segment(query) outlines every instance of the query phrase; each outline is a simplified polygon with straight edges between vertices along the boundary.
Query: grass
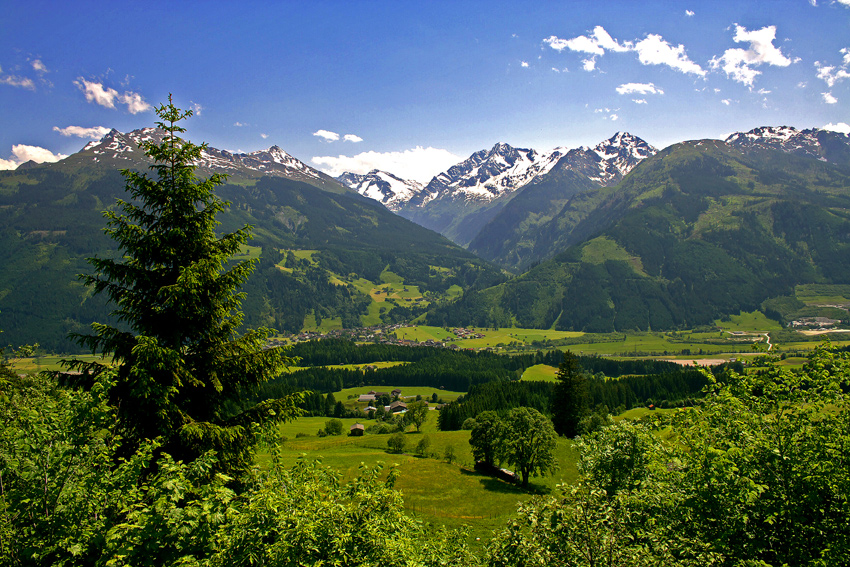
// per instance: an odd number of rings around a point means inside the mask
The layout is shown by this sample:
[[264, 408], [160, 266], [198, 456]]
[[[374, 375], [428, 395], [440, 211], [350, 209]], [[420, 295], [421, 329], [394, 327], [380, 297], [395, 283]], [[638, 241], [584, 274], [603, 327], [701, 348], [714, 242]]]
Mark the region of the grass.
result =
[[732, 316], [729, 321], [716, 320], [715, 325], [726, 331], [741, 332], [764, 332], [777, 331], [783, 328], [777, 321], [769, 319], [758, 310], [753, 312], [742, 312], [736, 316]]
[[[557, 484], [575, 482], [578, 473], [575, 464], [576, 455], [571, 441], [559, 438], [556, 455], [561, 467], [552, 476], [532, 479], [529, 491], [473, 471], [468, 431], [438, 431], [436, 412], [430, 412], [420, 434], [413, 431], [406, 433], [408, 443], [404, 454], [390, 454], [387, 449], [388, 435], [373, 435], [368, 433], [362, 437], [318, 437], [317, 433], [329, 418], [319, 417], [303, 417], [281, 426], [280, 431], [287, 439], [281, 447], [284, 465], [294, 464], [299, 457], [320, 458], [323, 464], [337, 470], [344, 481], [356, 476], [361, 464], [372, 465], [383, 463], [386, 467], [397, 466], [401, 474], [395, 486], [404, 496], [406, 509], [426, 521], [450, 527], [470, 526], [472, 540], [478, 536], [483, 542], [491, 539], [493, 530], [500, 529], [515, 512], [517, 504], [539, 494], [553, 493]], [[425, 458], [413, 455], [416, 445], [424, 436], [430, 439], [433, 456]], [[442, 457], [450, 444], [456, 452], [456, 461], [450, 464]], [[269, 461], [268, 453], [262, 453], [257, 457], [261, 467]], [[343, 419], [345, 433], [357, 420]], [[369, 426], [373, 421], [359, 421]], [[307, 436], [296, 437], [300, 433]]]
[[60, 363], [61, 360], [74, 358], [89, 362], [96, 361], [107, 363], [108, 362], [99, 355], [56, 355], [53, 354], [29, 358], [12, 359], [10, 363], [14, 371], [22, 373], [35, 373], [43, 371], [48, 371], [63, 370], [64, 368]]
[[521, 379], [527, 381], [539, 381], [556, 382], [557, 378], [558, 368], [542, 364], [532, 366], [526, 369]]
[[395, 336], [400, 339], [421, 342], [429, 340], [445, 341], [446, 340], [453, 340], [457, 338], [455, 334], [440, 327], [426, 326], [414, 326], [412, 327], [406, 327], [399, 329], [394, 332]]

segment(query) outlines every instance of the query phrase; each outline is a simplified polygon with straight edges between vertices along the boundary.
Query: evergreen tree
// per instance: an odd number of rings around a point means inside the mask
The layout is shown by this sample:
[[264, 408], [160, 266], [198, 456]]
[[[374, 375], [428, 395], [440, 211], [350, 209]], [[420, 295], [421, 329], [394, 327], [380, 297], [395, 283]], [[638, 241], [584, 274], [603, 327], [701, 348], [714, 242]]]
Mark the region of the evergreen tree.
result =
[[554, 389], [551, 408], [552, 414], [552, 420], [555, 430], [558, 434], [573, 438], [579, 433], [579, 425], [587, 410], [587, 388], [586, 379], [576, 357], [570, 351], [566, 351], [556, 377], [558, 381]]
[[[277, 423], [295, 415], [299, 396], [268, 400], [240, 412], [240, 401], [279, 374], [291, 361], [280, 348], [264, 349], [272, 331], [263, 327], [240, 335], [242, 294], [238, 290], [252, 272], [254, 261], [231, 262], [231, 258], [249, 238], [250, 226], [216, 237], [217, 216], [227, 205], [212, 192], [226, 177], [215, 173], [207, 179], [197, 179], [194, 169], [205, 145], [197, 146], [178, 137], [186, 130], [177, 123], [193, 114], [176, 108], [170, 100], [156, 109], [159, 127], [164, 133], [161, 143], [149, 141], [141, 144], [146, 155], [153, 159], [153, 176], [124, 169], [129, 200], [118, 200], [116, 210], [105, 211], [107, 235], [117, 242], [120, 258], [90, 258], [95, 273], [81, 277], [97, 293], [104, 293], [115, 307], [113, 314], [122, 327], [94, 323], [92, 335], [74, 335], [78, 342], [95, 352], [111, 355], [118, 377], [109, 397], [117, 408], [119, 429], [130, 453], [145, 439], [163, 438], [163, 450], [178, 460], [189, 461], [210, 450], [216, 450], [223, 471], [236, 472], [252, 464], [255, 443]], [[103, 365], [71, 360], [69, 367], [86, 371], [103, 371]]]

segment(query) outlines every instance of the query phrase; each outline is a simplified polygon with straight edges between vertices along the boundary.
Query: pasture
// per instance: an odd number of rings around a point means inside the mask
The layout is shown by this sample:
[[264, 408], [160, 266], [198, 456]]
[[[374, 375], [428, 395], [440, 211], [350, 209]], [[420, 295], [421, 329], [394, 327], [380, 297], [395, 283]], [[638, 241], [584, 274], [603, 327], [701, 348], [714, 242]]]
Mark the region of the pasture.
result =
[[[316, 434], [330, 418], [320, 417], [303, 417], [280, 426], [280, 432], [286, 439], [280, 448], [284, 464], [292, 465], [300, 458], [319, 458], [323, 464], [339, 472], [342, 481], [355, 477], [362, 463], [370, 467], [382, 462], [386, 470], [395, 465], [400, 474], [395, 486], [403, 493], [406, 510], [429, 522], [450, 527], [470, 526], [472, 540], [479, 536], [483, 542], [489, 540], [494, 529], [501, 528], [515, 512], [517, 504], [539, 494], [555, 493], [557, 484], [574, 482], [577, 478], [576, 455], [570, 440], [559, 439], [556, 454], [560, 467], [552, 476], [533, 478], [529, 490], [474, 472], [468, 431], [438, 431], [437, 426], [437, 412], [432, 410], [420, 434], [410, 430], [405, 434], [408, 441], [403, 454], [389, 454], [387, 444], [390, 434], [366, 434], [361, 437], [350, 437], [346, 434], [357, 419], [342, 419], [344, 435], [320, 437]], [[426, 436], [430, 440], [429, 457], [415, 456], [417, 443]], [[452, 464], [443, 457], [448, 446], [453, 446], [456, 456]], [[262, 466], [269, 461], [268, 452], [258, 454], [258, 463]], [[358, 420], [368, 427], [375, 421]]]

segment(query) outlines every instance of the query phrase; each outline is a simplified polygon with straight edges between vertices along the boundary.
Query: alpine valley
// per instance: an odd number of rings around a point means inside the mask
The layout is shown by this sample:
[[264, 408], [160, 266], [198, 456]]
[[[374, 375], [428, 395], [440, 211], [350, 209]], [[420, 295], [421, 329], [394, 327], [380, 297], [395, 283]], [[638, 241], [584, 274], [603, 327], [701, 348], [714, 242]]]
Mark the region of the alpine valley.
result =
[[[830, 131], [766, 126], [722, 140], [687, 141], [658, 150], [636, 136], [620, 132], [595, 146], [541, 152], [498, 143], [439, 174], [424, 186], [378, 170], [363, 175], [347, 173], [334, 180], [275, 147], [244, 155], [206, 147], [198, 167], [199, 176], [226, 172], [228, 180], [218, 193], [232, 205], [221, 218], [223, 231], [250, 224], [255, 238], [243, 253], [260, 261], [246, 288], [245, 323], [294, 332], [326, 322], [347, 327], [416, 320], [436, 325], [516, 326], [602, 332], [693, 327], [745, 310], [760, 309], [781, 320], [801, 307], [792, 295], [800, 284], [850, 284], [850, 136]], [[38, 342], [50, 351], [72, 351], [67, 335], [107, 318], [110, 307], [78, 282], [76, 275], [90, 271], [85, 258], [117, 253], [103, 232], [103, 215], [125, 191], [120, 170], [147, 168], [138, 144], [162, 134], [149, 128], [125, 134], [115, 131], [55, 164], [22, 164], [16, 171], [0, 172], [0, 306], [6, 343]]]

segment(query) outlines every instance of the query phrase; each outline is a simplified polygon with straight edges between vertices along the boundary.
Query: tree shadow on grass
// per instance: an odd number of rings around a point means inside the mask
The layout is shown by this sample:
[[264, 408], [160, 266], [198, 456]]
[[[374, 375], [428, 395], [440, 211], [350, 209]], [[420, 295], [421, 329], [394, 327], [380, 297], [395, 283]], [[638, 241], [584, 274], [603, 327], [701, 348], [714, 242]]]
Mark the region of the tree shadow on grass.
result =
[[531, 483], [526, 487], [484, 474], [477, 471], [461, 468], [461, 474], [467, 476], [478, 477], [479, 482], [484, 490], [506, 494], [537, 494], [542, 495], [551, 494], [551, 488]]

